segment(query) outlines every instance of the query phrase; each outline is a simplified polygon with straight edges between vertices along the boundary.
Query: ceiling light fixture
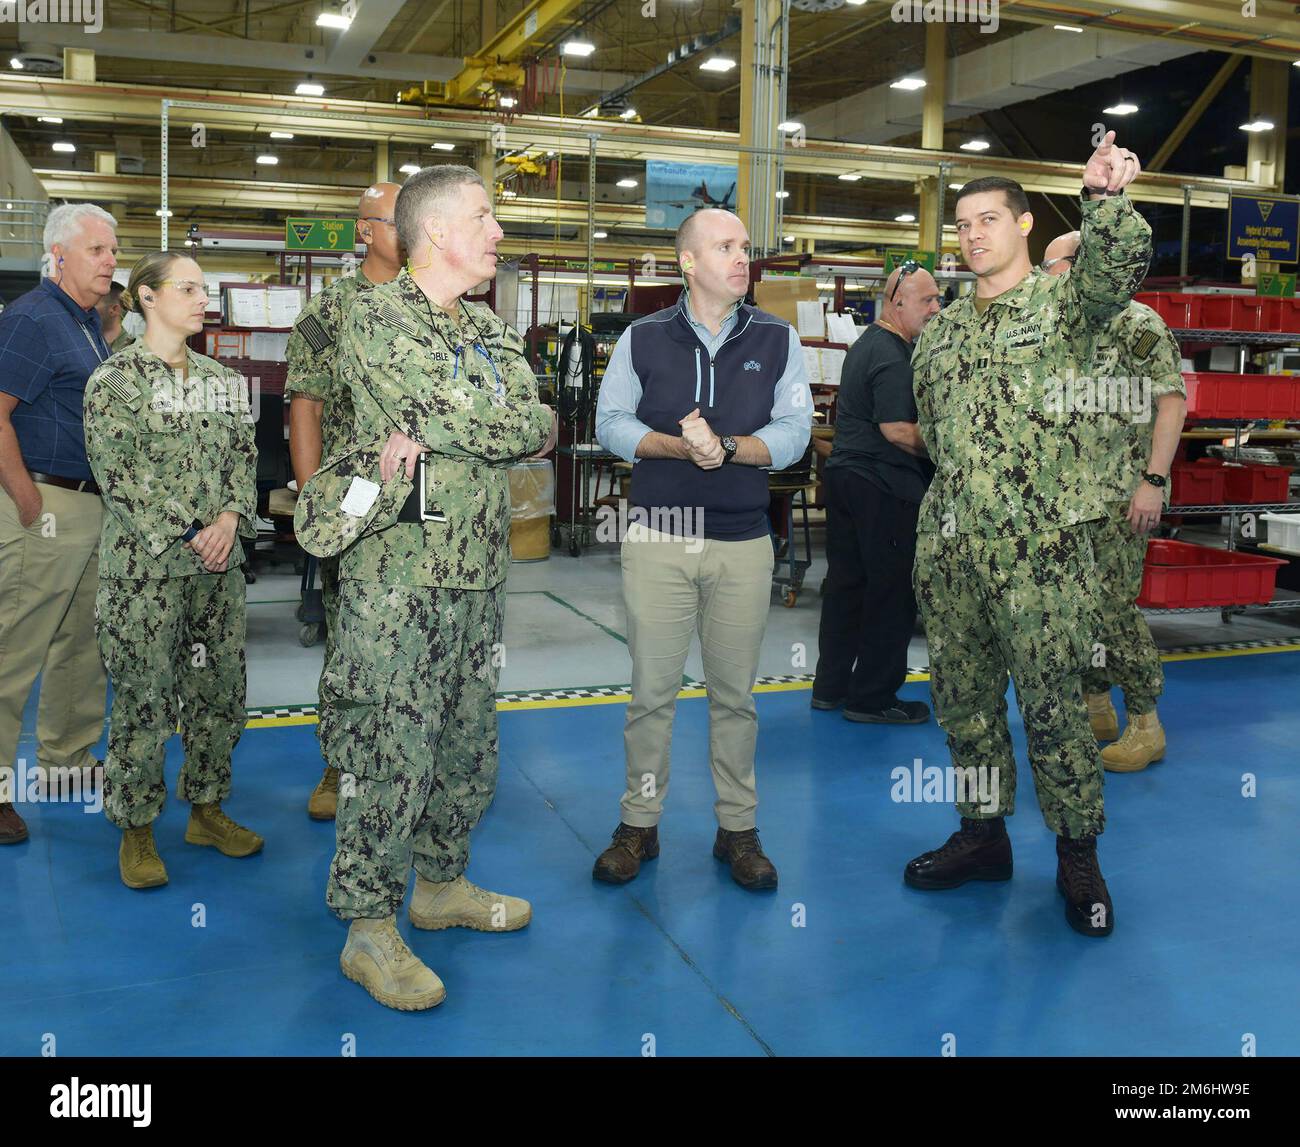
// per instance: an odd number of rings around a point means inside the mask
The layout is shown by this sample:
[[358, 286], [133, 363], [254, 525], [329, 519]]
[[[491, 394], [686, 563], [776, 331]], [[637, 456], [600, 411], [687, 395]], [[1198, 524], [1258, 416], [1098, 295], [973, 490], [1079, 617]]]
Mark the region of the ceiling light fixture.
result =
[[638, 181], [631, 178], [625, 178], [617, 181], [617, 186], [623, 188], [634, 188], [638, 186]]
[[76, 151], [76, 147], [73, 143], [64, 141], [57, 141], [52, 144], [53, 150], [57, 152], [71, 153]]
[[339, 13], [322, 12], [318, 15], [315, 26], [348, 30], [353, 18]]
[[911, 91], [918, 90], [926, 86], [926, 80], [914, 77], [906, 77], [890, 84], [891, 88]]
[[731, 58], [715, 56], [703, 61], [700, 65], [700, 70], [722, 73], [728, 72], [736, 67], [736, 61]]
[[38, 116], [38, 122], [57, 124], [62, 124], [64, 121], [62, 117], [52, 116]]
[[1103, 109], [1103, 114], [1117, 115], [1124, 116], [1136, 113], [1140, 109], [1137, 105], [1125, 102], [1122, 102]]
[[1081, 33], [1085, 30], [1081, 27], [1071, 25], [1059, 24], [1052, 25], [1056, 31], [1057, 30], [1073, 33]]
[[607, 238], [607, 232], [603, 231], [593, 231], [593, 239], [603, 239]]
[[295, 93], [299, 95], [320, 97], [324, 95], [324, 86], [310, 79], [310, 78], [301, 82], [296, 86]]
[[290, 132], [278, 131], [274, 130], [269, 132], [269, 137], [276, 139], [294, 139], [294, 134]]
[[789, 197], [790, 191], [782, 189], [775, 192], [775, 197], [778, 199], [784, 199]]
[[414, 174], [421, 170], [419, 166], [411, 163], [400, 165], [399, 172], [407, 174]]
[[908, 213], [904, 213], [894, 217], [894, 222], [907, 223], [915, 222], [916, 217], [912, 214]]
[[803, 123], [796, 121], [785, 121], [777, 125], [777, 130], [786, 133], [793, 133], [803, 130], [805, 126]]
[[859, 181], [863, 178], [861, 174], [853, 173], [843, 173], [838, 176], [839, 181], [854, 182]]
[[516, 97], [506, 96], [501, 96], [498, 100], [498, 106], [505, 108], [512, 108], [516, 106], [517, 102]]
[[443, 151], [454, 151], [456, 146], [454, 143], [438, 141], [430, 145], [432, 149]]
[[[163, 217], [164, 213], [162, 209], [160, 208], [155, 210], [155, 215], [158, 217]], [[168, 209], [165, 214], [169, 219], [174, 214], [172, 210]]]
[[262, 165], [277, 165], [279, 161], [277, 156], [268, 154], [264, 154], [256, 156], [256, 163]]
[[984, 151], [989, 149], [990, 145], [988, 141], [980, 139], [975, 139], [959, 145], [961, 149], [971, 151]]
[[594, 53], [595, 49], [595, 45], [589, 42], [577, 41], [567, 41], [563, 47], [563, 53], [570, 56], [587, 57]]
[[619, 118], [626, 120], [630, 120], [635, 117], [637, 113], [635, 108], [629, 107], [619, 114]]
[[1258, 119], [1248, 123], [1240, 125], [1240, 130], [1255, 133], [1273, 130], [1274, 124], [1270, 121], [1262, 119]]

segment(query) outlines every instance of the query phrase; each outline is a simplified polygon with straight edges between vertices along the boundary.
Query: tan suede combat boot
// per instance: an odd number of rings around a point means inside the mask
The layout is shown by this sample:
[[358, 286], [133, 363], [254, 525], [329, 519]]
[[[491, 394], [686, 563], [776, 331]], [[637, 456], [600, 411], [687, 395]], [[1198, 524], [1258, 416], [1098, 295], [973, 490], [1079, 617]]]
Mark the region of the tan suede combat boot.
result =
[[332, 820], [336, 818], [339, 781], [339, 770], [327, 766], [320, 781], [310, 796], [307, 808], [310, 818], [316, 820]]
[[1166, 747], [1165, 735], [1156, 711], [1146, 714], [1130, 715], [1128, 724], [1119, 740], [1103, 749], [1101, 753], [1104, 767], [1109, 772], [1136, 772], [1163, 758]]
[[193, 804], [184, 839], [188, 843], [203, 846], [213, 846], [225, 855], [233, 857], [246, 857], [260, 851], [264, 844], [263, 838], [233, 821], [222, 811], [219, 801], [204, 805]]
[[439, 977], [411, 952], [397, 930], [394, 915], [381, 919], [353, 919], [340, 960], [340, 968], [345, 976], [362, 987], [380, 1003], [396, 1010], [417, 1011], [431, 1008], [442, 1002], [446, 995], [445, 988]]
[[474, 885], [462, 875], [452, 880], [438, 883], [428, 881], [418, 875], [409, 910], [411, 923], [422, 930], [438, 930], [458, 926], [483, 931], [513, 931], [524, 927], [531, 921], [531, 906], [526, 900], [491, 892]]
[[168, 876], [164, 865], [157, 851], [151, 824], [124, 830], [119, 852], [119, 866], [121, 878], [129, 888], [138, 889], [161, 886], [168, 883]]
[[1109, 692], [1100, 694], [1085, 694], [1089, 718], [1094, 738], [1099, 742], [1116, 740], [1119, 736], [1118, 716]]

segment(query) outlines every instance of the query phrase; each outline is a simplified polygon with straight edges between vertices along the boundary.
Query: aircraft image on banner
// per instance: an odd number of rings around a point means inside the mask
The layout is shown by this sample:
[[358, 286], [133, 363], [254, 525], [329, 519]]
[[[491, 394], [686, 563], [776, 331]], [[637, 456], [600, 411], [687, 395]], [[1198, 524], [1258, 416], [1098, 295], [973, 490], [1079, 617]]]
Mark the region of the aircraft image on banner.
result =
[[732, 183], [729, 189], [721, 199], [715, 199], [708, 191], [707, 183], [702, 181], [698, 187], [693, 190], [689, 201], [658, 201], [665, 205], [681, 209], [690, 208], [695, 211], [707, 208], [718, 208], [726, 210], [734, 210], [732, 199], [735, 192], [736, 183]]

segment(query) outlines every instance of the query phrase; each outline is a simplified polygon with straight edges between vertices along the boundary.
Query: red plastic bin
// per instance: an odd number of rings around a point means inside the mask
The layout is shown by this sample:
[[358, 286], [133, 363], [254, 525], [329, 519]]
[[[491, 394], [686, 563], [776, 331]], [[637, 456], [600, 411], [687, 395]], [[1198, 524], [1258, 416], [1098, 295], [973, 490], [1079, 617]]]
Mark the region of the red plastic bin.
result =
[[1175, 462], [1172, 467], [1171, 507], [1179, 505], [1215, 505], [1225, 503], [1225, 468], [1220, 464], [1211, 464]]
[[1279, 324], [1276, 329], [1282, 332], [1289, 332], [1300, 333], [1300, 298], [1283, 298], [1276, 300], [1280, 305], [1278, 309], [1279, 317]]
[[1157, 312], [1167, 325], [1176, 329], [1196, 329], [1202, 327], [1201, 305], [1204, 295], [1173, 292], [1140, 292], [1134, 295], [1135, 300], [1148, 306]]
[[1224, 494], [1227, 502], [1233, 504], [1262, 503], [1279, 503], [1288, 501], [1289, 467], [1250, 463], [1224, 463], [1223, 468], [1225, 477]]
[[1140, 606], [1158, 608], [1184, 608], [1268, 603], [1273, 596], [1277, 571], [1287, 560], [1228, 551], [1177, 541], [1153, 539], [1148, 544], [1141, 592], [1136, 602]]
[[1237, 419], [1252, 419], [1263, 418], [1288, 420], [1300, 417], [1300, 377], [1218, 372], [1182, 372], [1187, 392], [1188, 416], [1196, 418], [1218, 417]]

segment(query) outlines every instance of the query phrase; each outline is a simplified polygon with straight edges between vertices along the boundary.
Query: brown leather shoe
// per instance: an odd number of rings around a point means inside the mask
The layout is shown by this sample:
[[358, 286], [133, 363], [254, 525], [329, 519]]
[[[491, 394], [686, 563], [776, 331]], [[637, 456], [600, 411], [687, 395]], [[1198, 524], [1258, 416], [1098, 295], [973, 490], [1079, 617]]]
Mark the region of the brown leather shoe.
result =
[[654, 859], [660, 854], [656, 827], [640, 828], [621, 823], [613, 833], [611, 845], [597, 858], [593, 870], [593, 878], [610, 883], [622, 884], [632, 880], [639, 872], [642, 860]]
[[756, 828], [734, 832], [719, 828], [713, 851], [715, 857], [728, 863], [734, 880], [748, 890], [776, 889], [778, 882], [778, 874], [774, 866], [762, 851]]
[[14, 809], [11, 803], [0, 804], [0, 845], [20, 843], [28, 838], [28, 832], [26, 824]]

